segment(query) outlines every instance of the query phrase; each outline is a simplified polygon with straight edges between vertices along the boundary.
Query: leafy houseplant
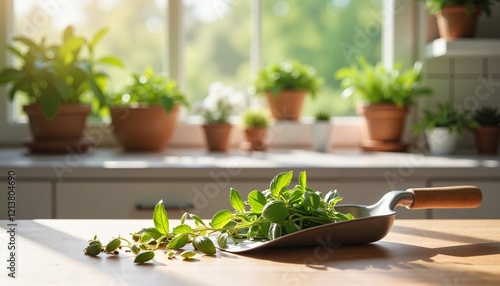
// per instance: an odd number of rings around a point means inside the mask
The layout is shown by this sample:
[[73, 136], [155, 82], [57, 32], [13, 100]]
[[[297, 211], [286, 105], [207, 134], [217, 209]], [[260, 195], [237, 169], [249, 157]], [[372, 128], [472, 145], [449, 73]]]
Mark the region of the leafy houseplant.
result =
[[178, 111], [181, 105], [188, 106], [188, 102], [185, 97], [178, 89], [175, 81], [168, 80], [166, 76], [160, 73], [155, 73], [151, 68], [147, 68], [142, 74], [136, 73], [132, 75], [131, 82], [124, 88], [122, 92], [109, 98], [108, 103], [110, 110], [114, 134], [126, 151], [160, 151], [166, 146], [176, 125]]
[[205, 97], [198, 109], [204, 119], [205, 124], [203, 126], [204, 131], [209, 151], [226, 152], [229, 146], [229, 140], [232, 127], [231, 123], [229, 122], [230, 116], [241, 109], [245, 104], [244, 94], [231, 87], [226, 86], [219, 82], [214, 82], [209, 87], [209, 91], [207, 97]]
[[496, 154], [498, 151], [499, 140], [500, 130], [500, 113], [496, 107], [488, 106], [484, 106], [474, 111], [472, 118], [478, 125], [474, 130], [475, 137], [476, 149], [479, 154]]
[[268, 103], [272, 114], [275, 119], [282, 120], [297, 120], [300, 118], [303, 102], [307, 92], [314, 99], [324, 80], [318, 75], [313, 67], [303, 64], [296, 60], [289, 60], [281, 63], [271, 65], [260, 71], [257, 78], [254, 83], [255, 91], [260, 94], [266, 94]]
[[460, 111], [456, 109], [449, 103], [438, 103], [436, 110], [426, 109], [424, 111], [421, 120], [414, 126], [413, 130], [415, 135], [425, 132], [430, 150], [431, 154], [438, 155], [446, 155], [451, 154], [455, 150], [458, 137], [462, 134], [464, 130], [476, 128], [478, 124], [474, 120], [470, 119], [470, 111], [468, 110]]
[[43, 37], [38, 43], [34, 40], [23, 36], [18, 36], [13, 39], [19, 45], [8, 45], [6, 49], [20, 60], [20, 67], [5, 67], [0, 74], [0, 85], [12, 83], [8, 94], [12, 101], [19, 92], [26, 96], [30, 104], [24, 107], [30, 122], [30, 129], [35, 141], [28, 144], [32, 151], [67, 152], [66, 147], [75, 147], [82, 144], [81, 138], [86, 118], [90, 110], [90, 105], [82, 105], [86, 96], [91, 92], [102, 106], [104, 102], [103, 90], [108, 76], [96, 67], [102, 64], [118, 66], [123, 66], [118, 58], [110, 56], [95, 58], [95, 47], [106, 33], [107, 29], [102, 29], [97, 32], [89, 39], [75, 35], [72, 27], [68, 26], [63, 32], [61, 44], [48, 44]]
[[491, 9], [494, 3], [500, 0], [417, 0], [423, 2], [427, 10], [432, 14], [436, 16], [439, 32], [441, 37], [447, 40], [451, 40], [459, 38], [465, 38], [474, 36], [477, 23], [480, 13], [482, 12], [489, 16], [491, 15]]
[[371, 66], [364, 57], [359, 57], [357, 63], [347, 67], [343, 68], [336, 72], [335, 77], [341, 80], [341, 87], [344, 89], [342, 95], [346, 97], [354, 97], [358, 102], [358, 113], [362, 114], [365, 118], [368, 135], [368, 140], [363, 141], [363, 147], [367, 150], [392, 151], [401, 151], [405, 149], [405, 144], [400, 143], [403, 130], [408, 109], [413, 103], [415, 97], [430, 93], [431, 89], [420, 86], [421, 78], [421, 63], [417, 61], [411, 69], [403, 70], [401, 63], [396, 64], [393, 68], [385, 68], [381, 62]]
[[331, 113], [325, 110], [317, 110], [314, 115], [315, 122], [311, 126], [311, 135], [312, 145], [314, 150], [320, 152], [326, 152], [328, 149], [332, 130], [330, 121], [332, 116]]
[[246, 142], [242, 142], [242, 148], [247, 150], [256, 151], [264, 151], [267, 147], [265, 143], [265, 139], [268, 128], [271, 122], [268, 114], [262, 110], [258, 109], [247, 109], [242, 112], [241, 117], [242, 124], [245, 132]]

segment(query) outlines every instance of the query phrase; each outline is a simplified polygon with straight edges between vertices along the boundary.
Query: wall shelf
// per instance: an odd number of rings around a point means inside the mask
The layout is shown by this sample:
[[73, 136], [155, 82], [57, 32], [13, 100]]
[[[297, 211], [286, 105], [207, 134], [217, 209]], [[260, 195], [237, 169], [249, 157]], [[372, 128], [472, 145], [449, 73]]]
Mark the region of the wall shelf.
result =
[[441, 57], [500, 57], [500, 39], [488, 39], [473, 38], [469, 39], [461, 39], [453, 41], [447, 41], [443, 39], [437, 39], [427, 44], [426, 49], [426, 57], [429, 59]]

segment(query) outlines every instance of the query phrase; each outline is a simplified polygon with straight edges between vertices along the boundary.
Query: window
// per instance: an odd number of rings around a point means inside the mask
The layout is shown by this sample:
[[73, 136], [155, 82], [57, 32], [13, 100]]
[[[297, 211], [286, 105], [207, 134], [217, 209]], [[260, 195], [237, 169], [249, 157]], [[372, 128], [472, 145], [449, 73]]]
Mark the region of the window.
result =
[[[166, 19], [167, 0], [152, 0], [148, 1], [122, 0], [54, 1], [25, 0], [21, 1], [14, 1], [14, 35], [20, 34], [40, 40], [42, 37], [46, 37], [47, 42], [59, 42], [63, 30], [69, 25], [73, 26], [76, 34], [89, 38], [101, 28], [107, 28], [108, 32], [98, 46], [97, 55], [105, 55], [112, 54], [121, 58], [126, 66], [124, 69], [114, 68], [107, 68], [106, 72], [110, 75], [111, 79], [107, 92], [118, 92], [128, 79], [131, 72], [141, 72], [147, 67], [151, 67], [157, 70], [164, 70], [168, 63], [166, 55]], [[18, 102], [14, 115], [19, 118], [22, 104]]]
[[[250, 0], [201, 1], [195, 0], [183, 0], [184, 17], [186, 89], [187, 93], [193, 101], [200, 100], [206, 93], [208, 85], [217, 79], [244, 91], [252, 82], [255, 75], [250, 73], [251, 62], [251, 52], [261, 55], [261, 67], [288, 59], [297, 59], [316, 68], [318, 73], [324, 77], [325, 84], [316, 101], [307, 98], [304, 115], [312, 115], [316, 109], [327, 108], [337, 116], [354, 114], [352, 103], [340, 97], [339, 82], [332, 77], [336, 70], [353, 62], [357, 55], [362, 55], [372, 62], [381, 60], [381, 18], [382, 0], [357, 1], [349, 0], [314, 1], [288, 0], [269, 0], [261, 1], [260, 11], [252, 10]], [[261, 19], [260, 42], [260, 51], [251, 51], [253, 21]], [[258, 17], [251, 13], [261, 13]]]
[[[122, 58], [127, 66], [124, 70], [113, 68], [109, 72], [112, 78], [111, 91], [118, 91], [132, 71], [141, 71], [148, 66], [167, 72], [171, 61], [178, 61], [181, 66], [180, 84], [193, 104], [206, 96], [209, 83], [219, 81], [245, 91], [254, 80], [257, 69], [292, 57], [315, 67], [325, 80], [325, 85], [316, 100], [307, 99], [304, 114], [311, 115], [320, 107], [329, 109], [335, 116], [354, 115], [352, 102], [340, 98], [339, 82], [332, 77], [336, 70], [352, 62], [359, 53], [372, 62], [380, 61], [382, 52], [381, 10], [383, 0], [356, 1], [352, 0], [318, 0], [312, 1], [290, 0], [77, 0], [0, 0], [3, 6], [13, 10], [12, 23], [5, 23], [9, 17], [2, 19], [3, 29], [13, 24], [12, 34], [48, 35], [49, 40], [56, 40], [65, 26], [73, 24], [77, 33], [88, 37], [100, 28], [107, 26], [110, 30], [99, 47], [98, 54], [115, 54]], [[168, 59], [169, 46], [178, 45], [168, 35], [169, 30], [180, 34], [182, 53], [182, 59]], [[168, 16], [178, 12], [168, 8], [180, 5], [182, 12], [182, 25], [168, 25]], [[21, 123], [19, 102], [13, 112], [16, 121]], [[259, 46], [252, 42], [259, 39]], [[259, 27], [257, 36], [255, 27]]]
[[354, 62], [357, 55], [362, 55], [372, 62], [381, 61], [381, 44], [380, 13], [382, 4], [381, 0], [368, 0], [363, 1], [345, 0], [311, 1], [291, 0], [262, 1], [262, 56], [263, 64], [266, 65], [292, 58], [308, 64], [314, 66], [319, 74], [324, 77], [325, 83], [315, 101], [306, 96], [306, 104], [303, 114], [312, 116], [317, 109], [327, 109], [336, 116], [349, 115], [354, 115], [353, 105], [351, 101], [343, 99], [340, 95], [339, 83], [332, 75], [339, 69]]

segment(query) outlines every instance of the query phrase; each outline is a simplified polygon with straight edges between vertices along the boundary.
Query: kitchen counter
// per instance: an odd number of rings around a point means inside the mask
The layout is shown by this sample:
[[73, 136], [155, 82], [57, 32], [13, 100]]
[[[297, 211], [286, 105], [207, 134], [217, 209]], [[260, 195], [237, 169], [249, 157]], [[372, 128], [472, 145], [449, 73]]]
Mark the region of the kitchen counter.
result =
[[[480, 156], [465, 153], [449, 156], [433, 156], [415, 153], [368, 153], [353, 149], [333, 149], [326, 153], [297, 149], [271, 149], [266, 152], [250, 152], [234, 149], [227, 153], [211, 153], [201, 149], [169, 149], [156, 153], [126, 153], [116, 148], [97, 148], [86, 154], [46, 155], [33, 155], [23, 148], [0, 148], [0, 189], [7, 189], [7, 173], [15, 171], [17, 184], [18, 219], [141, 219], [150, 217], [150, 209], [162, 198], [173, 218], [179, 218], [184, 211], [195, 213], [204, 218], [210, 218], [216, 212], [229, 206], [228, 195], [230, 188], [235, 188], [244, 196], [254, 189], [265, 190], [274, 176], [283, 171], [294, 171], [294, 185], [300, 171], [306, 171], [310, 188], [325, 193], [336, 188], [344, 199], [342, 203], [373, 204], [390, 190], [404, 190], [408, 188], [453, 185], [475, 185], [481, 188], [483, 195], [483, 204], [479, 208], [471, 210], [428, 210], [410, 211], [400, 208], [398, 212], [398, 218], [465, 218], [500, 219], [500, 211], [497, 203], [500, 199], [500, 156]], [[6, 219], [6, 213], [0, 213], [0, 219]], [[93, 205], [92, 211], [88, 211], [88, 205]]]
[[[337, 248], [310, 247], [275, 249], [241, 255], [233, 254], [220, 251], [213, 257], [198, 255], [192, 261], [184, 261], [178, 258], [169, 260], [158, 250], [154, 260], [144, 265], [133, 265], [133, 255], [122, 250], [119, 255], [103, 255], [92, 257], [83, 254], [82, 250], [94, 235], [98, 235], [103, 243], [118, 235], [129, 238], [128, 232], [152, 226], [152, 220], [31, 220], [17, 221], [15, 239], [17, 255], [15, 264], [16, 278], [9, 278], [6, 267], [9, 227], [6, 221], [0, 221], [2, 237], [0, 257], [4, 262], [0, 277], [0, 285], [223, 285], [423, 285], [500, 285], [500, 220], [396, 220], [394, 226], [385, 238], [375, 243], [358, 246], [341, 246]], [[171, 221], [175, 226], [179, 221]]]

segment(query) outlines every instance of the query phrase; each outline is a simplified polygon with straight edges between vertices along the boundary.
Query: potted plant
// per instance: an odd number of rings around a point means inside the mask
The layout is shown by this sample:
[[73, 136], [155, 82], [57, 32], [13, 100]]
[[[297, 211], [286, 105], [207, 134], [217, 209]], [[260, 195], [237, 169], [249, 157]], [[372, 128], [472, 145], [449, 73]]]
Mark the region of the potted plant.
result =
[[332, 116], [331, 113], [326, 110], [317, 110], [314, 115], [314, 122], [311, 126], [311, 137], [313, 149], [318, 152], [325, 152], [328, 150], [331, 134], [331, 123], [330, 121]]
[[260, 71], [257, 78], [254, 83], [254, 88], [257, 93], [266, 95], [267, 101], [273, 117], [278, 120], [298, 120], [301, 115], [304, 99], [307, 93], [314, 99], [319, 89], [323, 82], [322, 78], [318, 76], [314, 68], [310, 66], [303, 64], [296, 60], [290, 60], [277, 64], [273, 64]]
[[470, 114], [469, 110], [460, 111], [452, 107], [451, 103], [438, 103], [436, 110], [426, 109], [423, 111], [423, 115], [419, 122], [413, 127], [414, 134], [417, 135], [423, 132], [426, 134], [427, 142], [431, 154], [436, 155], [448, 155], [453, 153], [456, 147], [459, 136], [463, 133], [464, 130], [476, 128], [478, 124], [473, 120], [469, 118]]
[[441, 38], [448, 40], [453, 40], [459, 38], [469, 38], [474, 36], [479, 16], [482, 12], [489, 16], [491, 15], [491, 8], [494, 3], [500, 0], [418, 0], [423, 2], [427, 10], [436, 17], [437, 21], [438, 29]]
[[24, 36], [15, 37], [14, 41], [19, 45], [8, 45], [6, 49], [20, 60], [20, 67], [5, 67], [0, 74], [0, 85], [12, 84], [8, 93], [10, 100], [14, 100], [16, 95], [21, 94], [27, 97], [29, 104], [23, 107], [29, 119], [29, 125], [33, 140], [26, 143], [33, 152], [83, 152], [87, 150], [91, 143], [81, 139], [87, 116], [91, 110], [90, 104], [84, 102], [84, 97], [91, 93], [99, 102], [102, 107], [104, 103], [103, 89], [106, 83], [107, 75], [95, 68], [99, 65], [104, 64], [122, 66], [121, 62], [118, 58], [110, 56], [95, 58], [94, 54], [96, 46], [108, 30], [102, 28], [90, 39], [75, 35], [72, 27], [68, 26], [63, 33], [61, 44], [48, 44], [43, 37], [39, 42]]
[[472, 118], [478, 125], [474, 130], [475, 137], [476, 149], [479, 154], [497, 154], [498, 150], [499, 139], [500, 129], [500, 113], [496, 107], [488, 106], [484, 106], [474, 111]]
[[267, 149], [265, 141], [267, 130], [270, 124], [270, 118], [268, 114], [264, 111], [260, 109], [250, 108], [243, 111], [241, 115], [241, 120], [245, 135], [246, 141], [241, 144], [242, 149], [253, 151], [263, 151]]
[[368, 137], [362, 144], [364, 149], [370, 151], [405, 151], [406, 145], [401, 140], [409, 107], [413, 104], [414, 97], [431, 93], [429, 88], [420, 86], [421, 78], [421, 63], [417, 61], [411, 69], [403, 70], [400, 63], [389, 69], [384, 67], [381, 62], [374, 65], [369, 64], [363, 57], [359, 57], [357, 63], [341, 69], [335, 74], [336, 78], [341, 80], [342, 94], [345, 98], [353, 95], [358, 103], [357, 108], [358, 114], [364, 115]]
[[110, 98], [109, 102], [111, 119], [114, 133], [116, 138], [126, 151], [160, 151], [164, 149], [170, 138], [176, 125], [178, 113], [181, 105], [188, 106], [187, 99], [178, 89], [175, 81], [169, 80], [164, 74], [156, 73], [150, 68], [146, 68], [142, 74], [136, 73], [132, 75], [131, 83], [126, 86], [123, 91]]
[[245, 104], [244, 94], [231, 87], [226, 86], [219, 82], [215, 82], [210, 85], [208, 94], [204, 99], [198, 109], [204, 119], [204, 123], [203, 128], [207, 144], [209, 151], [220, 152], [226, 152], [229, 147], [229, 141], [232, 128], [232, 125], [229, 121], [231, 115], [242, 108]]

